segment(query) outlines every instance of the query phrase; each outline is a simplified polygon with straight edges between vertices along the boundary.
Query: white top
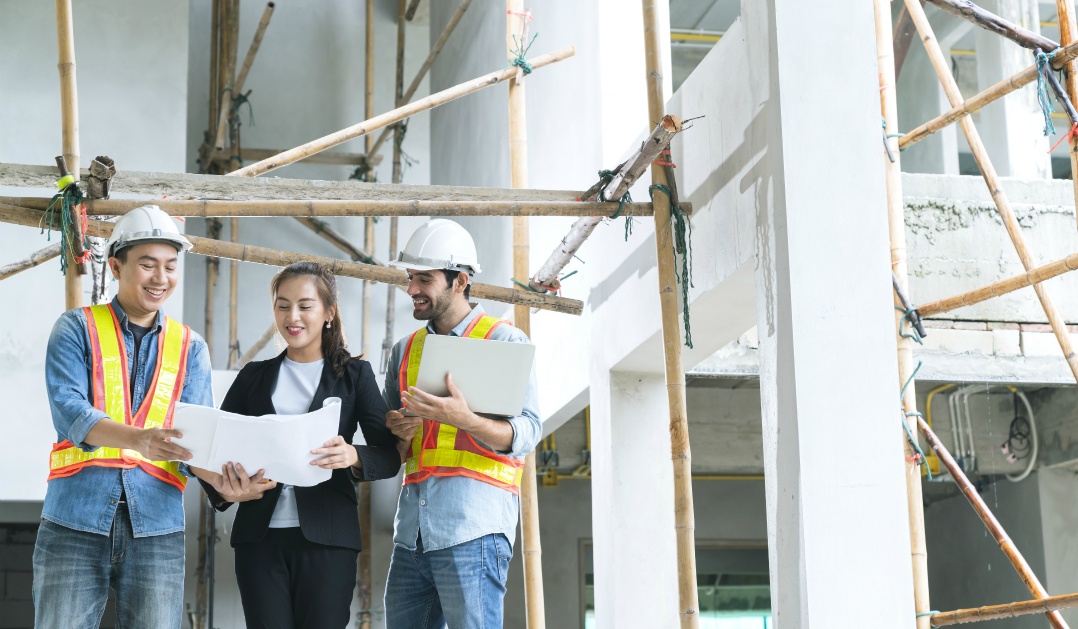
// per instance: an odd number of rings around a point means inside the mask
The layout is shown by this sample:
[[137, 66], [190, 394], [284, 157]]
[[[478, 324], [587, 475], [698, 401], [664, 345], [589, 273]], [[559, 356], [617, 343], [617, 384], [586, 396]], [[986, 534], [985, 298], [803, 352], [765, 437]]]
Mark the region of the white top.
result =
[[[307, 413], [321, 378], [324, 360], [319, 360], [308, 363], [299, 363], [285, 357], [281, 365], [278, 379], [271, 398], [276, 415], [293, 415]], [[293, 486], [284, 484], [269, 524], [269, 528], [287, 528], [300, 526], [299, 515]]]

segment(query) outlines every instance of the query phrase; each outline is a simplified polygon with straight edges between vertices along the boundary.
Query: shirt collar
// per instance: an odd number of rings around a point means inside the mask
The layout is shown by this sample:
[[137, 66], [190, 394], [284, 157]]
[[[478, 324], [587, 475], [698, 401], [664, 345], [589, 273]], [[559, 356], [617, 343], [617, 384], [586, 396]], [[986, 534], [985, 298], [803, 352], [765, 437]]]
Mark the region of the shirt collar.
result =
[[[481, 315], [485, 312], [483, 308], [480, 304], [473, 304], [468, 314], [449, 332], [449, 336], [462, 336], [465, 331], [474, 319]], [[429, 334], [437, 334], [432, 322], [428, 322], [426, 328]]]
[[[118, 297], [114, 297], [111, 303], [111, 305], [119, 320], [121, 328], [128, 330], [129, 319], [127, 314], [120, 304]], [[153, 325], [149, 326], [151, 331], [160, 331], [163, 321], [164, 314], [159, 310], [156, 315]]]

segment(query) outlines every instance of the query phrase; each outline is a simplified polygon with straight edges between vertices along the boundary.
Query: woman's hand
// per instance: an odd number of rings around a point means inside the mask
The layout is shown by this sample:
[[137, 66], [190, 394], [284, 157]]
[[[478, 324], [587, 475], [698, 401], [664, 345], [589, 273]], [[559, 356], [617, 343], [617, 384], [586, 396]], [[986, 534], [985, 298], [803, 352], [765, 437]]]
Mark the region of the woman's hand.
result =
[[354, 446], [346, 442], [342, 436], [338, 435], [324, 443], [322, 447], [311, 450], [311, 454], [324, 455], [320, 458], [310, 462], [310, 464], [326, 469], [337, 469], [351, 467], [361, 468], [361, 464], [356, 450]]
[[202, 478], [208, 481], [223, 499], [229, 502], [244, 502], [262, 498], [265, 492], [278, 486], [275, 481], [264, 479], [264, 470], [260, 470], [252, 476], [248, 476], [243, 467], [239, 463], [234, 464], [230, 462], [223, 465], [221, 474], [209, 472], [212, 477], [208, 479]]

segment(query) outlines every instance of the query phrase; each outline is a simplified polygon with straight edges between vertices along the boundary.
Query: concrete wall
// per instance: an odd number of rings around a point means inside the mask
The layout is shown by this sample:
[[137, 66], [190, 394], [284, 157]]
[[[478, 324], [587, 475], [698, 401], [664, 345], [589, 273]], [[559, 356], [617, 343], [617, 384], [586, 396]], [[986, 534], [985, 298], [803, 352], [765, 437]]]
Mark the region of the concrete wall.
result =
[[[96, 155], [110, 155], [123, 170], [182, 171], [185, 162], [187, 69], [187, 2], [122, 0], [106, 10], [89, 3], [74, 2], [74, 21], [82, 166]], [[57, 259], [3, 281], [0, 296], [9, 305], [0, 337], [0, 394], [7, 402], [6, 412], [20, 421], [5, 422], [0, 429], [0, 442], [22, 444], [0, 459], [0, 501], [41, 501], [45, 495], [48, 450], [55, 437], [45, 391], [44, 374], [45, 347], [53, 324], [65, 307], [63, 283]], [[62, 151], [54, 3], [0, 1], [0, 57], [9, 60], [0, 66], [0, 162], [50, 164]], [[51, 243], [37, 229], [0, 225], [0, 246], [7, 264]], [[178, 290], [169, 301], [167, 312], [178, 319], [184, 316], [182, 291]], [[55, 191], [0, 188], [0, 195], [51, 195]]]

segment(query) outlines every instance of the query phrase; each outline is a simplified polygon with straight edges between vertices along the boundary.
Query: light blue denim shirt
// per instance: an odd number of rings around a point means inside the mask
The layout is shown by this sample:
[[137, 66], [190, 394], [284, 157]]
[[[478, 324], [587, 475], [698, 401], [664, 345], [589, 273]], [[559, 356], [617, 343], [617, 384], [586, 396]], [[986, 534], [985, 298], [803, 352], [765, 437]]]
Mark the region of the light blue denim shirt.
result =
[[[104, 535], [109, 534], [122, 489], [125, 493], [135, 538], [184, 531], [183, 495], [177, 488], [155, 478], [137, 467], [129, 470], [90, 466], [71, 476], [49, 480], [42, 515], [44, 519], [72, 529]], [[49, 340], [45, 364], [47, 390], [58, 443], [66, 439], [87, 452], [96, 448], [85, 443], [86, 435], [95, 424], [108, 416], [92, 404], [91, 351], [84, 311], [80, 308], [64, 312], [55, 324]], [[161, 312], [141, 343], [138, 356], [134, 357], [134, 338], [128, 326], [128, 317], [115, 298], [111, 304], [118, 316], [133, 380], [132, 408], [138, 408], [152, 383], [157, 361], [158, 343], [164, 316]], [[181, 401], [193, 404], [212, 406], [211, 370], [206, 342], [192, 330]], [[186, 465], [180, 469], [187, 474]]]
[[[421, 482], [404, 485], [400, 494], [394, 528], [394, 543], [414, 551], [421, 531], [425, 551], [441, 550], [491, 534], [503, 533], [512, 546], [515, 539], [519, 509], [517, 495], [484, 482], [461, 476], [442, 477], [432, 476]], [[533, 450], [540, 439], [542, 429], [539, 415], [536, 376], [534, 368], [525, 398], [521, 415], [507, 419], [514, 429], [512, 450], [505, 454], [521, 460]], [[392, 410], [399, 410], [401, 406], [398, 378], [406, 338], [396, 343], [392, 350], [386, 375], [384, 393], [387, 405]], [[494, 330], [490, 338], [499, 341], [530, 343], [530, 339], [520, 330], [508, 325], [501, 325]], [[485, 311], [477, 304], [468, 315], [450, 332], [450, 336], [461, 336], [471, 322]], [[431, 334], [436, 333], [432, 325], [426, 327]]]

